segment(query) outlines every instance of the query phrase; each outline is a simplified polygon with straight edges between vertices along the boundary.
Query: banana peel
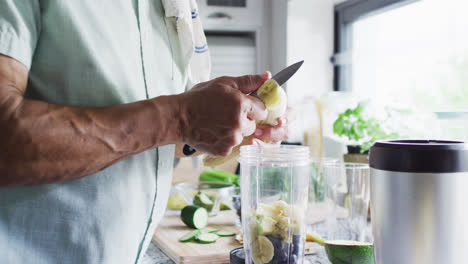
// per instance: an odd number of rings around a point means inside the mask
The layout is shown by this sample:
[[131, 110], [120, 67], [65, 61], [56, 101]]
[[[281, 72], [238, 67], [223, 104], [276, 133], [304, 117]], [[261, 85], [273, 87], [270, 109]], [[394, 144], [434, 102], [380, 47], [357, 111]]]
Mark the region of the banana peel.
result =
[[204, 166], [209, 167], [213, 167], [221, 165], [235, 159], [239, 157], [240, 153], [240, 148], [245, 145], [250, 145], [251, 142], [253, 138], [253, 136], [244, 137], [244, 138], [240, 145], [234, 147], [230, 155], [224, 157], [222, 156], [216, 156], [206, 155], [203, 159]]

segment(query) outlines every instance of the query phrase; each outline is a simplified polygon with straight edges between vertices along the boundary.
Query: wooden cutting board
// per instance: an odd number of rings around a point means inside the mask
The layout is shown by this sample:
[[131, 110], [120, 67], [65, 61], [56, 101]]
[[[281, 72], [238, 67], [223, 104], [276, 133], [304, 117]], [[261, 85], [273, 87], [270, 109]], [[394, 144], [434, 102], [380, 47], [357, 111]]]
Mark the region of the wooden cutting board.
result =
[[[192, 230], [183, 223], [180, 219], [179, 212], [170, 212], [161, 221], [152, 239], [153, 243], [157, 246], [177, 264], [192, 263], [190, 264], [226, 263], [230, 262], [229, 256], [232, 249], [242, 246], [234, 237], [222, 237], [212, 244], [199, 244], [192, 242], [182, 243], [177, 240]], [[222, 211], [217, 216], [209, 218], [207, 230], [220, 230], [234, 232], [238, 233], [238, 229], [235, 225], [235, 222], [238, 217], [233, 211]]]
[[[178, 211], [173, 212], [169, 211], [160, 223], [153, 237], [152, 241], [159, 248], [177, 264], [183, 264], [187, 263], [194, 264], [213, 264], [230, 263], [230, 251], [235, 248], [243, 246], [233, 237], [225, 237], [219, 238], [214, 244], [199, 244], [192, 242], [182, 243], [177, 240], [192, 230], [181, 221]], [[210, 217], [206, 230], [220, 230], [238, 233], [239, 229], [235, 226], [235, 222], [238, 216], [233, 211], [223, 211], [215, 217]], [[314, 254], [319, 246], [313, 243], [305, 243], [305, 254]]]

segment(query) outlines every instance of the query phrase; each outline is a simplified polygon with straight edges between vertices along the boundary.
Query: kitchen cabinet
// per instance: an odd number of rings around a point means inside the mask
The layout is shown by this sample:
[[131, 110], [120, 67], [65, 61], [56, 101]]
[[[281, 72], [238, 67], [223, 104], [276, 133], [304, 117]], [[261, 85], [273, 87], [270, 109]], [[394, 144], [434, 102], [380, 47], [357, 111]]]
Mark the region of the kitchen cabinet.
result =
[[[210, 47], [213, 65], [213, 77], [224, 75], [243, 75], [268, 70], [276, 72], [286, 67], [286, 33], [287, 11], [287, 1], [281, 0], [199, 0], [199, 13], [208, 39], [208, 43]], [[230, 4], [233, 6], [225, 6]]]

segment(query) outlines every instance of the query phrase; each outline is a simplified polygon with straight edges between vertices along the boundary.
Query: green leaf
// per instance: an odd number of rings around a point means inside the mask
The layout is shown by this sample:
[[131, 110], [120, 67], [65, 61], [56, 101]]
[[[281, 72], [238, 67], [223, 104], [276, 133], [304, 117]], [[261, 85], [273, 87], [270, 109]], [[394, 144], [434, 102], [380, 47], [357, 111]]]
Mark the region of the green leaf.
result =
[[363, 114], [367, 103], [360, 102], [354, 109], [347, 109], [342, 113], [339, 114], [333, 125], [333, 131], [336, 135], [347, 138], [351, 141], [361, 142], [361, 149], [363, 152], [368, 150], [376, 140], [394, 138], [398, 137], [398, 133], [391, 131], [387, 132], [384, 121], [387, 121], [390, 117], [392, 113], [387, 113], [387, 117], [383, 121], [375, 119], [376, 118], [367, 117]]
[[343, 135], [345, 127], [344, 126], [344, 122], [342, 118], [338, 118], [334, 123], [333, 128], [334, 133], [340, 136]]
[[354, 112], [356, 116], [362, 115], [360, 114], [363, 112], [364, 108], [362, 104], [360, 102], [355, 109]]

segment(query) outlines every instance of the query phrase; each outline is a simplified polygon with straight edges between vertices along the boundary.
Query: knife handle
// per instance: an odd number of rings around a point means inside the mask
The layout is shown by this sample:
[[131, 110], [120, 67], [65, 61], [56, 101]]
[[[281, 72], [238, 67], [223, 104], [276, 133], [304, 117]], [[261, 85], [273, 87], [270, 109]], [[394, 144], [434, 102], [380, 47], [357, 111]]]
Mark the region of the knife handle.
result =
[[189, 156], [193, 155], [196, 151], [195, 149], [190, 146], [186, 144], [185, 144], [183, 148], [183, 153], [185, 156]]

